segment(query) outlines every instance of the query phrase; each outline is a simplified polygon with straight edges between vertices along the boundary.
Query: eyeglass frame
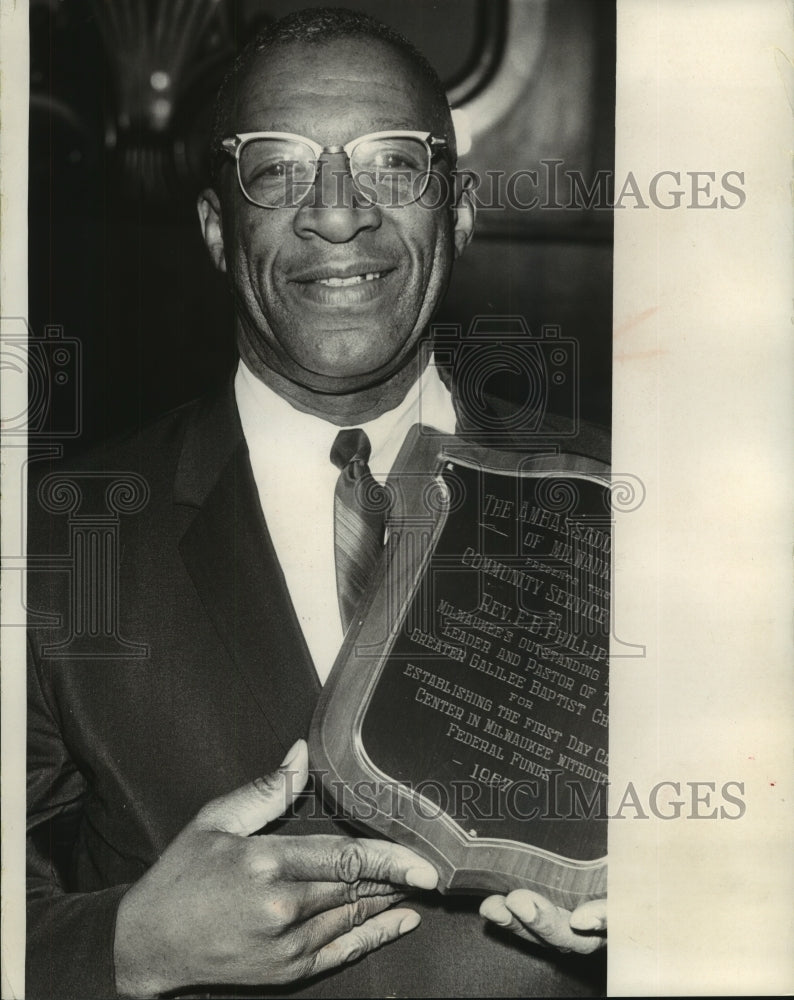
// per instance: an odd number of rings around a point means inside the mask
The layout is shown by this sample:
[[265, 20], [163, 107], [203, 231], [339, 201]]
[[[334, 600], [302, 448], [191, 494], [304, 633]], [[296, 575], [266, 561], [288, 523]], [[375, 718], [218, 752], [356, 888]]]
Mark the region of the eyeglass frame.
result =
[[[236, 163], [236, 172], [239, 188], [248, 202], [256, 207], [275, 210], [289, 206], [264, 205], [254, 200], [247, 192], [240, 173], [240, 162], [241, 152], [249, 141], [267, 138], [289, 140], [304, 143], [314, 154], [314, 176], [311, 182], [307, 182], [307, 193], [300, 201], [288, 207], [300, 207], [316, 183], [322, 155], [345, 153], [348, 165], [356, 148], [364, 142], [387, 137], [416, 139], [424, 144], [428, 153], [428, 166], [421, 189], [416, 196], [398, 207], [405, 207], [419, 200], [427, 188], [432, 171], [433, 160], [444, 150], [449, 151], [449, 141], [444, 137], [435, 136], [432, 132], [396, 129], [379, 131], [360, 136], [343, 145], [326, 146], [300, 134], [276, 131], [260, 131], [241, 133], [222, 139], [216, 149], [233, 157]], [[370, 199], [358, 186], [350, 170], [351, 180], [357, 193], [368, 201], [371, 206], [379, 206], [378, 202]]]

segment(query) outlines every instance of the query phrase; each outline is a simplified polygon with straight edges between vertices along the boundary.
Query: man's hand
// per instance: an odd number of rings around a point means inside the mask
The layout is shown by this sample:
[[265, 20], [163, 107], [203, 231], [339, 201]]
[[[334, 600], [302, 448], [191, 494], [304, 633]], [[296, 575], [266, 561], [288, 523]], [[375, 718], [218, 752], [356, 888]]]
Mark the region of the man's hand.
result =
[[308, 775], [307, 745], [301, 740], [296, 743], [277, 772], [208, 803], [178, 835], [155, 864], [123, 897], [118, 912], [114, 953], [119, 994], [150, 997], [179, 987], [202, 984], [282, 984], [315, 974], [354, 959], [412, 930], [419, 922], [419, 915], [409, 908], [386, 909], [404, 896], [406, 886], [434, 889], [438, 878], [435, 869], [408, 849], [382, 841], [329, 836], [249, 836], [280, 816], [304, 788]]
[[496, 895], [485, 898], [480, 907], [481, 916], [531, 942], [544, 947], [553, 947], [564, 952], [591, 953], [605, 946], [607, 922], [606, 899], [593, 900], [580, 905], [573, 912], [554, 905], [542, 895], [529, 890], [518, 889], [505, 896]]

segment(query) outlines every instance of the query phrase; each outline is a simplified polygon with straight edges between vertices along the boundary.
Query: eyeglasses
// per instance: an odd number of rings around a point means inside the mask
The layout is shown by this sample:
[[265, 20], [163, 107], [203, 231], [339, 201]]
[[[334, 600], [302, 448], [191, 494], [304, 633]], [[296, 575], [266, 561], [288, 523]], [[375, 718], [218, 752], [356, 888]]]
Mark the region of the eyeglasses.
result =
[[247, 200], [257, 206], [265, 208], [298, 207], [315, 184], [321, 157], [330, 154], [345, 154], [355, 191], [367, 202], [384, 207], [401, 207], [417, 201], [427, 188], [433, 161], [438, 154], [449, 149], [447, 141], [428, 132], [410, 131], [382, 131], [361, 136], [342, 146], [325, 147], [304, 136], [281, 132], [258, 132], [244, 133], [222, 140], [219, 149], [235, 159], [240, 187]]

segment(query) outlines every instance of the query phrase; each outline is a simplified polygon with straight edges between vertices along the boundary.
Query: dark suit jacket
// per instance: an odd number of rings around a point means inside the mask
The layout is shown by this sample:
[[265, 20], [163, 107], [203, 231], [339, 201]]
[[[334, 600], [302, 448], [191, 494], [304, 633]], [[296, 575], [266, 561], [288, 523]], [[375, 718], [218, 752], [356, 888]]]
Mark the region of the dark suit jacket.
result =
[[[29, 606], [30, 610], [27, 996], [32, 997], [115, 997], [112, 952], [116, 907], [126, 887], [142, 875], [202, 804], [275, 768], [297, 736], [305, 736], [320, 689], [262, 515], [232, 394], [229, 387], [215, 398], [181, 408], [127, 442], [99, 452], [67, 475], [47, 476], [31, 498]], [[293, 987], [219, 990], [211, 995], [400, 996], [546, 996], [599, 995], [605, 959], [539, 953], [513, 936], [483, 925], [475, 897], [446, 898], [426, 892], [417, 904], [424, 921], [416, 932], [352, 965]], [[305, 795], [293, 819], [282, 821], [275, 832], [303, 833], [340, 832], [337, 822], [317, 815], [316, 798]], [[108, 484], [135, 472], [134, 485], [113, 493]], [[75, 592], [87, 573], [99, 574], [82, 596]], [[101, 593], [104, 605], [92, 606], [90, 593]], [[75, 573], [77, 551], [87, 559]], [[205, 987], [184, 995], [208, 995]]]

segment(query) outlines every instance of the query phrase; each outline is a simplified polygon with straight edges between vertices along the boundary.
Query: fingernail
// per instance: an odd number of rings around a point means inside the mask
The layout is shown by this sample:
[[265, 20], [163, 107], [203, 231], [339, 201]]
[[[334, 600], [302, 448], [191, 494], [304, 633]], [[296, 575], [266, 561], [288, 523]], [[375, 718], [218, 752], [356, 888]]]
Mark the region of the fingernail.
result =
[[571, 919], [571, 925], [573, 929], [583, 931], [594, 931], [603, 930], [606, 925], [602, 918], [594, 917], [589, 919], [579, 919], [575, 921]]
[[438, 881], [438, 876], [436, 871], [432, 868], [428, 866], [417, 866], [407, 870], [405, 877], [406, 884], [417, 888], [428, 889], [428, 890], [436, 888]]
[[491, 910], [481, 914], [484, 918], [499, 926], [506, 927], [512, 923], [514, 918], [512, 914], [505, 908], [503, 913], [502, 910]]
[[413, 911], [404, 917], [399, 926], [399, 932], [401, 935], [409, 932], [415, 929], [421, 921], [420, 915], [416, 912]]
[[282, 769], [287, 767], [294, 762], [300, 751], [303, 740], [299, 738], [288, 751], [284, 759], [279, 766]]
[[511, 912], [524, 924], [531, 924], [536, 919], [538, 912], [536, 905], [530, 900], [522, 900], [521, 905], [517, 907], [515, 904], [511, 905], [509, 901], [507, 905]]

